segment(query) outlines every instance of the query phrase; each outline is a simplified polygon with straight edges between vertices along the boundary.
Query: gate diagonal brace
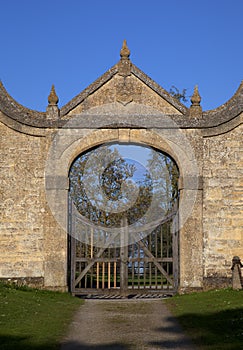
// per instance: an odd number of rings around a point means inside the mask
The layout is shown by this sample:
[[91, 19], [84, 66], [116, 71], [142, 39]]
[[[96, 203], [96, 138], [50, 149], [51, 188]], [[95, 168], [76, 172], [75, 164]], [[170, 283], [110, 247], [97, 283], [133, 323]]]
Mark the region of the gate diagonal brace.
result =
[[159, 270], [167, 279], [169, 282], [170, 283], [173, 285], [173, 281], [169, 276], [162, 266], [157, 262], [155, 257], [154, 256], [148, 249], [142, 241], [139, 241], [137, 242], [139, 246], [143, 249], [146, 255], [150, 257], [153, 261], [153, 262], [155, 265]]
[[94, 258], [94, 261], [90, 262], [86, 267], [75, 281], [75, 286], [79, 283], [86, 274], [95, 263], [96, 262], [95, 259], [99, 258], [103, 253], [109, 246], [113, 241], [114, 239], [114, 237], [111, 237], [103, 248], [102, 247]]
[[[114, 239], [119, 233], [114, 237], [112, 236], [108, 241], [104, 247], [100, 249], [96, 256], [93, 258], [94, 260], [89, 263], [78, 277], [74, 282], [74, 286], [76, 286], [82, 279], [90, 269], [95, 263], [95, 259], [99, 258], [100, 258], [103, 253], [110, 245], [113, 241]], [[138, 245], [143, 249], [147, 256], [151, 258], [153, 262], [160, 272], [165, 276], [169, 283], [173, 285], [173, 281], [169, 276], [162, 266], [157, 262], [155, 257], [154, 256], [147, 248], [141, 240], [137, 241]], [[166, 222], [169, 218], [173, 217], [176, 212], [176, 210], [175, 210], [162, 221], [162, 223]]]

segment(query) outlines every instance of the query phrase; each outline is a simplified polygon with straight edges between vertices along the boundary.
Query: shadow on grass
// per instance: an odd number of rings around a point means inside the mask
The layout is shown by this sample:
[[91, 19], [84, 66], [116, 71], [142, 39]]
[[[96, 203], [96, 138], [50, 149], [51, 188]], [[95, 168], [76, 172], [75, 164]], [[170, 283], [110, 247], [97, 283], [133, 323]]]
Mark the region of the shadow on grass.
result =
[[[161, 319], [160, 327], [153, 330], [157, 332], [159, 336], [155, 341], [151, 333], [151, 340], [144, 343], [144, 349], [154, 348], [159, 349], [175, 349], [182, 350], [191, 349], [196, 350], [199, 344], [201, 349], [208, 350], [237, 350], [242, 349], [243, 339], [243, 308], [238, 308], [212, 313], [206, 313], [202, 314], [190, 313], [182, 315], [176, 318], [169, 316], [165, 319]], [[59, 350], [124, 350], [139, 349], [135, 347], [136, 339], [133, 345], [124, 344], [119, 342], [110, 344], [100, 344], [92, 345], [81, 342], [69, 341], [60, 345], [46, 341], [44, 344], [38, 344], [32, 336], [16, 336], [0, 335], [0, 349], [3, 350]], [[184, 335], [183, 329], [185, 329], [189, 338]], [[141, 333], [141, 338], [144, 336]]]
[[68, 342], [61, 347], [61, 350], [130, 350], [131, 348], [127, 345], [117, 343], [109, 344], [90, 345], [78, 342]]
[[[169, 326], [156, 329], [156, 331], [162, 333], [162, 341], [150, 342], [150, 345], [155, 346], [159, 349], [197, 349], [197, 345], [200, 345], [200, 349], [231, 350], [237, 350], [242, 349], [243, 339], [243, 308], [236, 308], [214, 313], [203, 314], [198, 314], [190, 313], [179, 316], [175, 319], [174, 317], [168, 317]], [[171, 335], [175, 334], [175, 340], [171, 339], [167, 340], [165, 335], [169, 333]], [[184, 330], [189, 338], [187, 339], [182, 336], [182, 338], [178, 338], [178, 334], [183, 334]], [[176, 319], [182, 327], [176, 325]], [[192, 344], [189, 339], [193, 342]]]
[[33, 338], [25, 336], [26, 337], [8, 335], [4, 336], [0, 334], [0, 349], [3, 350], [128, 350], [131, 348], [126, 345], [117, 343], [111, 344], [87, 345], [87, 344], [71, 341], [61, 345], [57, 343], [48, 343], [48, 342], [41, 344], [33, 344]]
[[57, 343], [53, 343], [47, 342], [43, 344], [37, 344], [33, 341], [33, 337], [29, 336], [22, 336], [4, 335], [0, 335], [0, 349], [3, 350], [40, 350], [44, 349], [49, 350], [55, 350], [59, 349], [59, 345]]

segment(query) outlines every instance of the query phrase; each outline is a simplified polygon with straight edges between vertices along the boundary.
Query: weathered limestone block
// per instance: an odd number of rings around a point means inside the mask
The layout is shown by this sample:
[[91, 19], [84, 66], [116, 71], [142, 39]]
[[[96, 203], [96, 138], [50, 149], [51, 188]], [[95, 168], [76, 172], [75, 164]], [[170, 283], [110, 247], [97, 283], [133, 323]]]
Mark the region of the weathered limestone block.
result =
[[243, 185], [242, 180], [243, 176], [242, 139], [242, 126], [239, 127], [225, 134], [204, 139], [204, 163], [203, 167], [204, 175], [204, 196], [203, 215], [204, 245], [205, 277], [209, 277], [216, 274], [229, 279], [231, 274], [230, 267], [232, 256], [238, 255], [242, 252], [243, 246], [242, 238], [243, 196]]
[[1, 137], [0, 141], [1, 155], [1, 164], [0, 168], [1, 186], [0, 194], [1, 198], [1, 234], [0, 271], [0, 276], [4, 278], [13, 277], [43, 277], [43, 212], [45, 211], [44, 194], [44, 180], [45, 148], [42, 138], [21, 134], [8, 128], [4, 125], [0, 123], [0, 129]]

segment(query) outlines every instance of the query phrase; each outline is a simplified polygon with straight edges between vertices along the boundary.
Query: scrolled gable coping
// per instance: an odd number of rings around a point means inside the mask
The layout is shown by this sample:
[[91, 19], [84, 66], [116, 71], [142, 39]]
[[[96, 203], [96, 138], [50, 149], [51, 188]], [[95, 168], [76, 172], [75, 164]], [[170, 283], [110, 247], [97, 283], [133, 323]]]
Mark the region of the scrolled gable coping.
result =
[[[65, 127], [65, 123], [73, 117], [66, 118], [66, 114], [74, 108], [91, 94], [113, 77], [119, 71], [116, 64], [87, 88], [68, 103], [60, 109], [60, 118], [57, 120], [48, 119], [46, 113], [29, 109], [23, 106], [13, 99], [8, 93], [0, 81], [0, 110], [7, 118], [3, 122], [13, 128], [14, 123], [7, 123], [8, 118], [23, 125], [36, 128], [48, 128], [53, 129]], [[191, 128], [196, 129], [200, 128], [204, 129], [217, 127], [227, 123], [236, 118], [243, 112], [243, 80], [236, 92], [228, 102], [213, 110], [203, 112], [202, 116], [190, 118], [188, 114], [188, 109], [182, 104], [175, 100], [172, 96], [134, 65], [132, 64], [131, 72], [162, 97], [175, 106], [182, 114], [169, 115], [175, 121], [179, 128]], [[147, 116], [147, 120], [143, 118], [143, 123], [142, 127], [149, 128], [154, 127], [163, 128], [163, 118], [154, 120]], [[85, 128], [90, 128], [90, 119], [87, 113], [87, 119], [83, 118], [81, 125]], [[113, 128], [119, 123], [116, 117]], [[134, 123], [131, 118], [130, 123]], [[113, 123], [108, 123], [112, 127]], [[103, 119], [102, 124], [105, 124]], [[93, 115], [93, 122], [95, 122]]]

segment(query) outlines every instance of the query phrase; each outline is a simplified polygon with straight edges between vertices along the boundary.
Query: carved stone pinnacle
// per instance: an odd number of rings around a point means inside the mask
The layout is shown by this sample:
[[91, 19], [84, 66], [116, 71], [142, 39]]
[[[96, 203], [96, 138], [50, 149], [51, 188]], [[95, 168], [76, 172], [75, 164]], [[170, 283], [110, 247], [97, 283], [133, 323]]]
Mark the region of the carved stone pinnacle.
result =
[[128, 47], [127, 48], [127, 43], [125, 39], [123, 42], [122, 50], [121, 48], [120, 55], [122, 59], [129, 59], [130, 53], [130, 51]]
[[202, 108], [200, 104], [201, 100], [201, 97], [198, 90], [198, 86], [196, 85], [194, 89], [194, 92], [192, 96], [191, 97], [191, 104], [189, 112], [190, 117], [201, 117], [202, 115]]
[[118, 71], [119, 75], [123, 76], [124, 78], [130, 75], [131, 73], [131, 62], [129, 58], [130, 54], [130, 51], [127, 46], [126, 40], [124, 40], [123, 43], [122, 50], [121, 48], [120, 54], [121, 58], [118, 64]]
[[59, 100], [57, 95], [56, 94], [54, 85], [53, 84], [50, 92], [50, 93], [48, 97], [48, 101], [49, 105], [57, 105], [57, 104]]
[[198, 85], [196, 85], [194, 89], [194, 92], [191, 98], [191, 102], [193, 106], [194, 105], [199, 106], [201, 101], [201, 97], [198, 90]]

